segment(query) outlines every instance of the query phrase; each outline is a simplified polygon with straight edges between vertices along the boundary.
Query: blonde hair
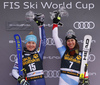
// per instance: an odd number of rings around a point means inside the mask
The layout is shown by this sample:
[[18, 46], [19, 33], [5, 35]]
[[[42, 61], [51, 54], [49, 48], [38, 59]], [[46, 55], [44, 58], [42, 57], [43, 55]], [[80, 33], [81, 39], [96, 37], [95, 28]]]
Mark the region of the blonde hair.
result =
[[33, 35], [34, 34], [32, 30], [31, 32], [30, 30], [29, 35]]

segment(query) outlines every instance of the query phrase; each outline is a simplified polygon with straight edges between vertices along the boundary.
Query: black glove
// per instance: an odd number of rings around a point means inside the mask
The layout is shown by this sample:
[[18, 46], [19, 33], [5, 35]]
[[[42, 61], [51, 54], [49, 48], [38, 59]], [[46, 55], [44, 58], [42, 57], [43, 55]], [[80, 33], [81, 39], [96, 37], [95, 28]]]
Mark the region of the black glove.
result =
[[20, 84], [21, 85], [29, 85], [29, 83], [21, 76], [19, 76], [18, 81]]
[[44, 17], [42, 17], [42, 15], [45, 16], [42, 14], [36, 14], [36, 18], [35, 16], [34, 20], [37, 24], [39, 26], [43, 25], [44, 21]]
[[56, 12], [55, 17], [53, 20], [53, 23], [58, 24], [60, 22], [61, 18], [60, 14], [58, 13], [60, 12]]
[[84, 85], [90, 85], [89, 80], [89, 78], [84, 78]]

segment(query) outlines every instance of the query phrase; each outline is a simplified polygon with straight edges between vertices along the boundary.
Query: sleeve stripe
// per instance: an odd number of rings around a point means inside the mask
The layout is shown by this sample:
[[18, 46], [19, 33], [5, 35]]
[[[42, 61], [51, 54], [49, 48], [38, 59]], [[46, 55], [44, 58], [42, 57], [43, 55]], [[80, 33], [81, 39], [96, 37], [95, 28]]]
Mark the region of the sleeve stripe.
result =
[[53, 26], [52, 30], [56, 27], [58, 27], [58, 24], [53, 24]]

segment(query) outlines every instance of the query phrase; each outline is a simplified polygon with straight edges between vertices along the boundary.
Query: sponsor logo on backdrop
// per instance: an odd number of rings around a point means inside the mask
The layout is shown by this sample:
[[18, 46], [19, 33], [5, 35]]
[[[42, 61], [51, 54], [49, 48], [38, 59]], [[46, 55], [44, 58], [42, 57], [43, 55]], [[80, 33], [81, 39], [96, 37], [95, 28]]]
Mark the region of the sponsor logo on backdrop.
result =
[[20, 21], [13, 21], [11, 22], [7, 22], [6, 25], [6, 30], [32, 30], [33, 29], [33, 25], [32, 22]]
[[[55, 45], [54, 39], [52, 38], [46, 38], [46, 45], [52, 46], [50, 45]], [[60, 39], [63, 44], [63, 41], [60, 37]]]
[[53, 25], [54, 24], [44, 24], [44, 27], [51, 27], [52, 29]]
[[89, 76], [96, 76], [98, 74], [95, 72], [89, 72]]
[[[9, 40], [10, 45], [11, 44], [15, 43], [15, 40]], [[25, 40], [21, 40], [23, 44], [24, 42], [25, 44]]]
[[43, 59], [61, 59], [61, 57], [59, 56], [44, 56]]
[[[54, 24], [48, 24], [50, 23], [46, 24], [44, 22], [43, 26], [44, 24], [44, 27], [51, 27], [52, 29], [53, 25]], [[63, 25], [61, 26], [62, 25], [58, 25], [58, 27], [63, 27]]]
[[74, 21], [73, 27], [76, 29], [94, 29], [95, 27], [95, 23], [92, 21], [76, 21], [75, 23]]
[[[83, 43], [83, 40], [80, 40], [77, 42], [82, 43]], [[96, 40], [92, 40], [92, 43], [96, 43]]]

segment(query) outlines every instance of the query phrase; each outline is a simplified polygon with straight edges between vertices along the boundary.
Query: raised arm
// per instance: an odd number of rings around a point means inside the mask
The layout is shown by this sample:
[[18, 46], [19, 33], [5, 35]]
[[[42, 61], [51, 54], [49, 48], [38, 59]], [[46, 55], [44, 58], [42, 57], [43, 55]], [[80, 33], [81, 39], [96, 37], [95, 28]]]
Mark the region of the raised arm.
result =
[[66, 48], [62, 43], [58, 35], [58, 24], [61, 18], [57, 13], [55, 17], [53, 20], [53, 25], [52, 32], [52, 36], [55, 42], [57, 48], [61, 56], [61, 59], [66, 50]]
[[57, 24], [53, 24], [52, 32], [52, 36], [55, 42], [57, 48], [59, 48], [63, 46], [63, 45], [59, 37], [58, 36], [58, 25]]
[[43, 56], [45, 51], [46, 45], [46, 37], [44, 27], [43, 25], [44, 21], [44, 17], [43, 16], [45, 15], [41, 14], [40, 15], [36, 15], [35, 19], [34, 20], [37, 24], [39, 28], [39, 35], [40, 39], [39, 44], [38, 52], [42, 60], [43, 60]]
[[45, 53], [46, 43], [46, 37], [45, 33], [44, 26], [40, 26], [39, 29], [39, 33], [40, 39], [38, 51], [41, 58], [42, 59], [43, 59], [44, 51]]

